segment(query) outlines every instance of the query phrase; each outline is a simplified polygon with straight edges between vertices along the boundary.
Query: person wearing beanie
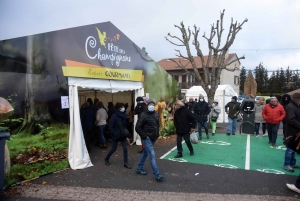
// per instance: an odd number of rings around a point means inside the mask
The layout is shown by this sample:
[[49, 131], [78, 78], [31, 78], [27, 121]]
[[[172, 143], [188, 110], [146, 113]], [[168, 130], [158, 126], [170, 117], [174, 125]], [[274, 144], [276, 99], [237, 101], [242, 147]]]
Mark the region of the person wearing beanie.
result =
[[[291, 102], [286, 106], [286, 124], [289, 136], [293, 136], [299, 133], [300, 127], [300, 93], [293, 93], [292, 98]], [[294, 172], [293, 168], [300, 168], [300, 166], [296, 162], [296, 157], [297, 153], [294, 151], [287, 147], [285, 155], [284, 169], [290, 171]], [[296, 184], [286, 184], [288, 188], [298, 193], [300, 193], [300, 177], [299, 175], [295, 183]]]
[[[146, 108], [146, 104], [143, 97], [139, 96], [141, 97], [137, 97], [136, 100], [137, 104], [135, 108], [134, 109], [134, 115], [138, 115], [138, 119], [140, 115]], [[138, 151], [138, 153], [142, 153], [144, 148], [144, 146], [142, 142], [142, 146], [141, 150]]]
[[136, 171], [137, 174], [146, 175], [148, 174], [144, 171], [143, 167], [148, 155], [149, 155], [150, 163], [156, 180], [161, 182], [164, 178], [164, 176], [160, 174], [159, 170], [158, 169], [155, 157], [154, 145], [157, 138], [158, 138], [159, 132], [159, 117], [155, 110], [156, 101], [152, 99], [149, 99], [146, 105], [146, 109], [141, 113], [136, 124], [135, 130], [140, 136], [144, 145], [144, 149], [142, 153], [137, 166]]
[[276, 148], [276, 143], [278, 132], [279, 127], [281, 122], [284, 118], [286, 114], [285, 115], [285, 111], [282, 105], [278, 103], [278, 101], [276, 97], [271, 97], [270, 103], [265, 106], [262, 112], [263, 118], [266, 120], [268, 133], [269, 140], [269, 144], [272, 145], [273, 148]]
[[254, 110], [255, 116], [254, 118], [255, 126], [256, 137], [259, 137], [259, 132], [260, 124], [262, 124], [263, 137], [264, 136], [266, 136], [266, 121], [263, 119], [262, 114], [263, 109], [266, 103], [264, 97], [260, 97], [259, 99], [254, 106]]
[[212, 136], [214, 136], [216, 129], [216, 125], [220, 112], [221, 114], [221, 109], [218, 105], [218, 101], [219, 102], [216, 98], [213, 102], [213, 104], [211, 106], [211, 112], [209, 116], [210, 116], [210, 122], [212, 129]]
[[107, 154], [104, 160], [106, 166], [110, 166], [110, 164], [109, 160], [113, 153], [116, 151], [118, 143], [119, 142], [121, 143], [123, 150], [123, 156], [124, 168], [130, 169], [132, 168], [128, 163], [128, 154], [127, 143], [127, 139], [126, 137], [121, 135], [121, 129], [125, 129], [126, 127], [126, 120], [127, 116], [125, 112], [125, 110], [124, 103], [117, 102], [115, 105], [115, 112], [112, 116], [109, 122], [109, 130], [111, 135], [112, 141], [112, 146], [110, 150]]
[[237, 118], [239, 114], [241, 109], [240, 104], [241, 103], [237, 102], [237, 97], [235, 96], [233, 96], [230, 103], [229, 101], [225, 106], [225, 111], [228, 115], [228, 120], [227, 135], [231, 135], [229, 134], [235, 135], [236, 130]]
[[208, 128], [208, 116], [211, 110], [208, 104], [204, 99], [204, 97], [201, 93], [199, 96], [199, 102], [195, 103], [193, 107], [193, 112], [198, 122], [198, 126], [199, 140], [202, 140], [202, 127], [204, 127], [206, 133], [207, 139], [209, 139]]

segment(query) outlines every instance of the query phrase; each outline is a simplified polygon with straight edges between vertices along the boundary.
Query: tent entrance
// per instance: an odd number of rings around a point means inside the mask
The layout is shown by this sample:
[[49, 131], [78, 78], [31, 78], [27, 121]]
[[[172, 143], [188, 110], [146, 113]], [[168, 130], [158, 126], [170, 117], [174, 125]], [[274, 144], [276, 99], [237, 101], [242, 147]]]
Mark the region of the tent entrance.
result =
[[[116, 103], [117, 102], [122, 102], [126, 103], [127, 99], [129, 107], [135, 102], [136, 97], [144, 95], [144, 91], [142, 82], [108, 80], [94, 79], [80, 78], [68, 77], [69, 93], [70, 128], [69, 137], [69, 153], [68, 157], [70, 166], [73, 169], [83, 169], [88, 167], [93, 166], [90, 159], [85, 143], [81, 125], [80, 116], [80, 107], [87, 98], [92, 98], [92, 101], [96, 96], [107, 108], [107, 103], [110, 102]], [[134, 134], [134, 141], [136, 140], [136, 145], [141, 145], [141, 141], [135, 131]], [[135, 115], [134, 120], [134, 125], [136, 124], [137, 118]], [[126, 109], [129, 110], [130, 108]]]

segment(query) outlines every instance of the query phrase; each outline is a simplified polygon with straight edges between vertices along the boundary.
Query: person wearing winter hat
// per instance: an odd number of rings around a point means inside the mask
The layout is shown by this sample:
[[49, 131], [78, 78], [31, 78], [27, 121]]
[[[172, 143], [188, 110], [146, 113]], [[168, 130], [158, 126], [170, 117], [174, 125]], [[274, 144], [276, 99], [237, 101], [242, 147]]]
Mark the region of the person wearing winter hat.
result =
[[201, 93], [199, 96], [199, 102], [195, 104], [194, 105], [192, 111], [194, 114], [198, 122], [198, 126], [199, 140], [202, 140], [202, 127], [204, 127], [206, 133], [207, 139], [209, 139], [208, 128], [208, 116], [211, 110], [208, 104], [204, 99], [204, 97]]
[[227, 135], [231, 135], [229, 134], [235, 135], [236, 129], [237, 119], [238, 113], [239, 115], [241, 108], [240, 109], [240, 104], [241, 103], [237, 102], [237, 97], [235, 96], [233, 96], [230, 103], [229, 101], [225, 106], [225, 111], [228, 115], [228, 120]]
[[123, 150], [123, 155], [124, 167], [128, 169], [129, 169], [133, 168], [128, 164], [128, 156], [127, 141], [126, 137], [121, 137], [121, 130], [119, 129], [125, 129], [126, 127], [126, 120], [127, 116], [125, 112], [125, 110], [124, 103], [117, 102], [115, 105], [115, 112], [112, 116], [109, 122], [109, 130], [111, 134], [112, 141], [112, 145], [111, 149], [107, 154], [104, 160], [105, 161], [105, 165], [110, 166], [110, 164], [109, 160], [113, 153], [116, 151], [118, 143], [119, 142], [121, 143]]
[[[288, 138], [295, 135], [299, 133], [300, 125], [300, 93], [293, 93], [291, 102], [287, 105], [285, 109], [286, 113], [286, 124], [289, 136], [286, 137]], [[293, 168], [300, 168], [300, 166], [296, 162], [296, 157], [297, 153], [287, 147], [287, 149], [285, 155], [284, 169], [293, 172]], [[299, 175], [295, 183], [296, 184], [286, 184], [288, 188], [298, 193], [300, 193], [300, 177]], [[288, 166], [288, 169], [285, 168]]]
[[214, 136], [216, 129], [216, 124], [218, 117], [221, 112], [221, 108], [218, 106], [218, 102], [219, 102], [216, 98], [213, 102], [213, 104], [211, 106], [211, 112], [209, 116], [210, 116], [210, 122], [212, 129], [212, 136]]
[[159, 133], [159, 117], [155, 110], [156, 101], [152, 99], [149, 99], [147, 103], [146, 108], [140, 115], [136, 124], [135, 130], [140, 136], [144, 145], [144, 149], [140, 158], [136, 169], [136, 173], [139, 174], [144, 175], [148, 174], [143, 170], [143, 167], [148, 155], [149, 155], [150, 163], [156, 180], [161, 182], [164, 178], [164, 176], [160, 174], [159, 170], [158, 169], [155, 157], [154, 145]]
[[[134, 115], [138, 115], [138, 119], [140, 115], [146, 108], [146, 104], [143, 97], [139, 96], [141, 97], [137, 97], [136, 100], [137, 104], [134, 110]], [[138, 151], [138, 153], [142, 153], [144, 149], [144, 146], [142, 142], [142, 146], [141, 150]]]

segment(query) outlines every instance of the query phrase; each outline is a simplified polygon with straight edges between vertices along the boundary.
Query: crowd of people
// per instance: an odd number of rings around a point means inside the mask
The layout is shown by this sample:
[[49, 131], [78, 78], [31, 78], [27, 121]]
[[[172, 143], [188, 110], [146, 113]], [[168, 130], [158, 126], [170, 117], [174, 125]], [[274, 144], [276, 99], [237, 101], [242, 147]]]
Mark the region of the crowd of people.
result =
[[[103, 132], [107, 129], [109, 131], [112, 144], [111, 148], [105, 158], [105, 165], [110, 166], [109, 160], [117, 148], [118, 142], [122, 145], [123, 151], [124, 167], [129, 169], [133, 168], [128, 163], [127, 137], [121, 137], [122, 129], [127, 129], [133, 135], [133, 128], [141, 138], [142, 144], [141, 155], [139, 161], [135, 170], [137, 174], [148, 175], [143, 167], [148, 155], [153, 173], [157, 181], [162, 181], [165, 177], [160, 174], [155, 157], [154, 145], [159, 135], [159, 130], [160, 126], [159, 117], [155, 109], [156, 101], [145, 97], [136, 97], [136, 107], [132, 105], [127, 113], [128, 104], [120, 103], [113, 105], [112, 101], [108, 103], [108, 109], [105, 108], [102, 102], [95, 98], [93, 102], [90, 98], [82, 106], [80, 111], [82, 127], [87, 148], [90, 152], [91, 148], [90, 145], [93, 133], [97, 133], [97, 142], [95, 145], [103, 149], [107, 148], [106, 138]], [[253, 110], [255, 114], [254, 120], [255, 132], [256, 136], [260, 137], [260, 125], [262, 125], [262, 136], [268, 136], [268, 144], [275, 149], [280, 124], [283, 123], [283, 141], [300, 132], [300, 112], [299, 108], [300, 102], [300, 94], [296, 93], [292, 96], [285, 94], [282, 96], [280, 102], [273, 96], [266, 100], [262, 96], [255, 103]], [[200, 93], [198, 102], [191, 97], [188, 102], [181, 100], [176, 101], [173, 112], [173, 107], [168, 108], [170, 113], [172, 110], [174, 124], [176, 131], [177, 153], [174, 158], [179, 158], [183, 157], [182, 138], [185, 141], [192, 157], [195, 153], [190, 138], [190, 134], [198, 128], [199, 140], [202, 140], [202, 126], [204, 129], [207, 139], [211, 138], [208, 129], [208, 121], [211, 126], [211, 135], [214, 136], [216, 132], [216, 123], [221, 112], [221, 108], [216, 98], [211, 105], [205, 101], [204, 96]], [[225, 105], [224, 110], [228, 116], [227, 136], [235, 135], [236, 130], [237, 118], [242, 108], [234, 95], [229, 103]], [[294, 168], [300, 168], [300, 165], [296, 163], [296, 152], [288, 147], [285, 154], [283, 169], [290, 172], [294, 172]], [[300, 175], [295, 184], [287, 184], [288, 188], [300, 193]], [[136, 114], [138, 119], [134, 128], [133, 127], [133, 118]]]

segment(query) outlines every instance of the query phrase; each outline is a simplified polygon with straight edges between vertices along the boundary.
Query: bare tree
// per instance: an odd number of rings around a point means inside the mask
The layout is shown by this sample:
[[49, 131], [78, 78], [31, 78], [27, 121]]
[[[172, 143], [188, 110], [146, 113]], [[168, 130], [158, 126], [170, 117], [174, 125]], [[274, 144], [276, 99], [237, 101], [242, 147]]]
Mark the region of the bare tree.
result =
[[[234, 22], [232, 18], [226, 42], [222, 47], [221, 45], [221, 41], [224, 29], [223, 28], [223, 20], [225, 9], [220, 14], [220, 20], [217, 20], [216, 24], [212, 24], [209, 37], [206, 36], [205, 31], [202, 37], [206, 39], [209, 49], [208, 58], [206, 62], [204, 60], [204, 56], [202, 51], [200, 48], [200, 42], [198, 41], [198, 37], [200, 29], [195, 24], [192, 33], [190, 27], [186, 29], [183, 22], [180, 23], [180, 26], [174, 25], [176, 27], [180, 30], [182, 34], [182, 38], [177, 37], [170, 34], [170, 33], [165, 37], [167, 41], [176, 46], [186, 46], [187, 56], [183, 56], [179, 50], [174, 49], [178, 54], [175, 55], [182, 59], [189, 61], [187, 64], [183, 65], [180, 59], [177, 61], [171, 58], [169, 60], [173, 61], [177, 65], [176, 67], [185, 71], [185, 74], [189, 74], [193, 75], [203, 88], [207, 94], [208, 98], [208, 102], [211, 103], [213, 100], [215, 92], [220, 82], [220, 76], [222, 70], [234, 71], [238, 69], [237, 67], [229, 70], [228, 66], [236, 61], [241, 59], [245, 59], [244, 56], [235, 59], [228, 63], [227, 64], [225, 60], [225, 56], [230, 47], [233, 43], [236, 37], [237, 33], [241, 30], [244, 23], [248, 21], [247, 17], [242, 23]], [[197, 69], [193, 54], [192, 56], [190, 45], [191, 35], [193, 35], [192, 42], [196, 50], [198, 58], [200, 57], [203, 71], [203, 75], [199, 73], [199, 65]], [[217, 44], [215, 46], [212, 41], [216, 35]], [[193, 71], [189, 71], [186, 67], [191, 64]], [[175, 42], [169, 39], [171, 38], [179, 41]], [[210, 64], [212, 59], [213, 62], [212, 67]]]

